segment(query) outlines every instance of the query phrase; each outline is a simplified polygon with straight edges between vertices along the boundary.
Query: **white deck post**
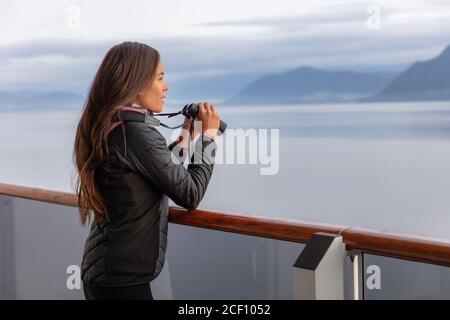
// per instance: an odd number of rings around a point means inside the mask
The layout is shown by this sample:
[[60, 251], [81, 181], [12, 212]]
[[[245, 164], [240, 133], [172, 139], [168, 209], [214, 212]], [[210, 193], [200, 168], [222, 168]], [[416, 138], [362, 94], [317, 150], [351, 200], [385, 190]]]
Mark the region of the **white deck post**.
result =
[[315, 233], [312, 237], [301, 253], [294, 265], [294, 299], [309, 300], [322, 300], [326, 299], [335, 300], [344, 300], [344, 264], [346, 256], [345, 246], [340, 235], [324, 233]]

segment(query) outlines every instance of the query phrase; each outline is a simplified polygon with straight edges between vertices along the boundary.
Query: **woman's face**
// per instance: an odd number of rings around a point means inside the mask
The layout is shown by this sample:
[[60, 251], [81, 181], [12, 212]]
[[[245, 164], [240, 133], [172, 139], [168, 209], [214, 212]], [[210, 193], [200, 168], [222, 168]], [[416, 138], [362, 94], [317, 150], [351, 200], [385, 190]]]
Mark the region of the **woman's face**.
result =
[[150, 111], [158, 113], [163, 111], [163, 106], [166, 93], [168, 90], [168, 86], [164, 79], [164, 71], [163, 66], [161, 62], [159, 62], [156, 72], [155, 79], [149, 82], [138, 95], [136, 102], [138, 104], [145, 107]]

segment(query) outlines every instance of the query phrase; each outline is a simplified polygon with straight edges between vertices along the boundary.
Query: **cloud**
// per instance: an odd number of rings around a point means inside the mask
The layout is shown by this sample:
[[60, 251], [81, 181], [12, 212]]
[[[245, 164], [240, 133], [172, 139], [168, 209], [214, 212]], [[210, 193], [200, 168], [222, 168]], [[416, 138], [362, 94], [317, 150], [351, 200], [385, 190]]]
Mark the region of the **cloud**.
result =
[[290, 29], [293, 25], [294, 27], [303, 26], [308, 26], [318, 24], [333, 24], [347, 22], [361, 21], [365, 19], [365, 11], [366, 5], [360, 5], [358, 6], [340, 7], [332, 6], [311, 12], [303, 12], [295, 10], [290, 15], [276, 16], [270, 15], [265, 17], [261, 17], [239, 20], [225, 20], [213, 21], [202, 23], [193, 24], [193, 26], [200, 27], [253, 27], [257, 26], [266, 28], [269, 27], [276, 29]]
[[[426, 2], [416, 1], [389, 3], [381, 1], [381, 30], [371, 30], [366, 27], [367, 3], [347, 1], [345, 6], [326, 1], [321, 5], [306, 4], [302, 7], [290, 5], [285, 2], [284, 10], [274, 9], [270, 4], [260, 3], [254, 5], [268, 7], [255, 9], [258, 14], [251, 14], [241, 11], [231, 20], [231, 10], [224, 10], [222, 19], [213, 19], [221, 15], [209, 7], [211, 15], [205, 15], [206, 9], [195, 8], [185, 14], [194, 13], [192, 18], [183, 18], [182, 23], [175, 19], [181, 15], [180, 9], [174, 11], [173, 18], [158, 26], [155, 30], [171, 25], [168, 32], [159, 34], [145, 27], [150, 24], [137, 20], [131, 25], [127, 16], [121, 22], [116, 19], [118, 13], [110, 8], [107, 12], [114, 13], [107, 17], [98, 16], [99, 2], [92, 3], [90, 12], [83, 13], [83, 23], [93, 25], [89, 16], [99, 17], [100, 30], [88, 28], [82, 32], [92, 33], [88, 36], [75, 35], [60, 37], [60, 30], [52, 35], [52, 22], [39, 37], [32, 36], [27, 38], [22, 35], [15, 41], [0, 42], [0, 90], [11, 90], [32, 88], [85, 92], [103, 56], [111, 46], [124, 40], [141, 41], [153, 46], [161, 52], [167, 73], [167, 79], [175, 83], [231, 75], [282, 72], [299, 66], [306, 65], [329, 69], [347, 69], [365, 71], [398, 71], [405, 68], [411, 63], [418, 60], [429, 59], [438, 54], [450, 41], [450, 10], [440, 1]], [[11, 22], [17, 9], [11, 8], [13, 2], [6, 2], [8, 18]], [[273, 8], [276, 14], [271, 17], [263, 12]], [[53, 9], [54, 12], [65, 12], [63, 5]], [[132, 2], [143, 5], [144, 11], [148, 8], [141, 2]], [[109, 37], [102, 37], [109, 28]], [[115, 34], [122, 26], [125, 30]], [[64, 15], [57, 21], [64, 22]], [[83, 9], [88, 4], [81, 2]], [[171, 16], [165, 11], [164, 17]], [[171, 1], [173, 9], [176, 2]], [[0, 15], [5, 16], [5, 10]], [[132, 12], [137, 10], [134, 6]]]

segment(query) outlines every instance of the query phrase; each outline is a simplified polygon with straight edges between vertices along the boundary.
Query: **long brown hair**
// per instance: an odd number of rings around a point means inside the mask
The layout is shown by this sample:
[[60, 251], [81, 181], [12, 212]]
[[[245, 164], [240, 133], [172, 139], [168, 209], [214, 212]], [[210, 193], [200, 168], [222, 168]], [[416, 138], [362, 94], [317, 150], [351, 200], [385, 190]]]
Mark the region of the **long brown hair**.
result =
[[108, 152], [107, 135], [113, 116], [121, 106], [133, 101], [148, 82], [154, 80], [157, 66], [160, 60], [159, 52], [153, 48], [145, 44], [134, 42], [124, 42], [111, 48], [104, 58], [96, 74], [89, 91], [77, 129], [73, 153], [73, 160], [77, 170], [76, 183], [76, 192], [78, 196], [78, 204], [80, 216], [80, 223], [84, 225], [91, 222], [92, 214], [94, 218], [93, 223], [96, 224], [107, 220], [108, 216], [105, 204], [96, 186], [95, 179], [95, 171], [101, 164]]

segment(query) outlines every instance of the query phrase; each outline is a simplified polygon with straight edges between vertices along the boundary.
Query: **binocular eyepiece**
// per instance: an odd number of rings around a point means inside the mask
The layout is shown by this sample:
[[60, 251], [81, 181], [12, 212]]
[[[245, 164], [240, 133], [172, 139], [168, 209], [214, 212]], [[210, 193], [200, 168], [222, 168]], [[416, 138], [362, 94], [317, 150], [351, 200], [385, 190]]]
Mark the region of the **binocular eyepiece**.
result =
[[[192, 103], [188, 105], [185, 105], [181, 111], [181, 115], [182, 114], [187, 117], [194, 118], [192, 119], [197, 119], [198, 117], [198, 109], [199, 105], [195, 103]], [[224, 121], [220, 120], [220, 122], [218, 130], [223, 134], [226, 129], [227, 125]]]

